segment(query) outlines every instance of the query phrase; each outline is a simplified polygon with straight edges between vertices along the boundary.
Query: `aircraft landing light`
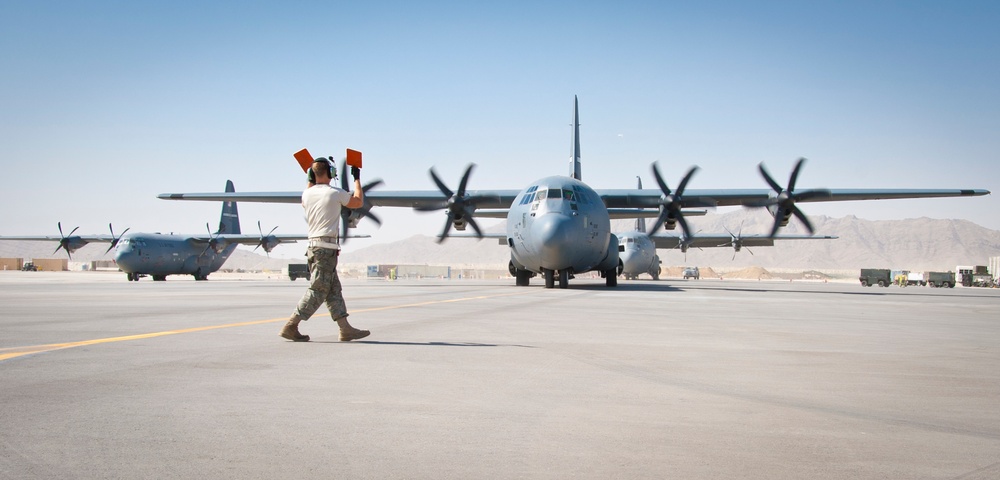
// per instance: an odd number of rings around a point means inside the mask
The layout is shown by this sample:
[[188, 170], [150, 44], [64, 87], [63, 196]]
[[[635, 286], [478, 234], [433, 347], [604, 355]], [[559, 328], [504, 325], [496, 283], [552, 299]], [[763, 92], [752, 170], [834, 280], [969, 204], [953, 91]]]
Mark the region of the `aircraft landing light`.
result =
[[[23, 356], [77, 347], [160, 337], [164, 336], [213, 330], [281, 322], [288, 321], [287, 317], [191, 328], [124, 336], [42, 345], [4, 348], [0, 349], [0, 362]], [[417, 307], [448, 303], [495, 298], [531, 293], [532, 289], [510, 293], [491, 295], [487, 295], [414, 303], [363, 309], [352, 310], [351, 314]]]

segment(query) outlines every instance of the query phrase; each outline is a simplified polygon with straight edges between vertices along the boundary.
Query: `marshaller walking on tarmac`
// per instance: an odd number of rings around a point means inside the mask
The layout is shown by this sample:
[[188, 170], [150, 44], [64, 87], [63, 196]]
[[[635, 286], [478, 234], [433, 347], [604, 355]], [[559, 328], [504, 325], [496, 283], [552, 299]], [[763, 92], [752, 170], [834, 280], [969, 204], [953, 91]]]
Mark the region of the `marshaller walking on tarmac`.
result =
[[363, 191], [360, 181], [360, 168], [354, 165], [351, 170], [354, 181], [354, 194], [330, 184], [336, 176], [336, 169], [332, 158], [319, 157], [314, 160], [308, 171], [309, 185], [302, 195], [302, 202], [308, 225], [309, 244], [307, 258], [312, 278], [308, 290], [299, 301], [295, 311], [280, 332], [281, 337], [297, 342], [309, 341], [310, 337], [297, 331], [300, 321], [308, 320], [325, 301], [331, 317], [337, 322], [340, 329], [340, 341], [349, 341], [367, 337], [371, 331], [353, 328], [347, 320], [348, 314], [342, 294], [342, 288], [337, 271], [338, 258], [340, 250], [338, 230], [342, 206], [353, 209], [363, 206]]

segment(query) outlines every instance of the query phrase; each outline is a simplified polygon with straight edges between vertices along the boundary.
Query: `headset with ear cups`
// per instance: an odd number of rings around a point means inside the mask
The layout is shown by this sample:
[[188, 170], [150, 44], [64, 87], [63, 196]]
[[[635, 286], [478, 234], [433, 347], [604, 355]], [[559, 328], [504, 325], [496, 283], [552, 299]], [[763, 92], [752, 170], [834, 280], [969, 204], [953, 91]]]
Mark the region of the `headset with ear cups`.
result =
[[[319, 157], [314, 160], [314, 164], [320, 162], [325, 163], [328, 169], [327, 176], [332, 180], [337, 178], [334, 162], [332, 158]], [[316, 182], [315, 174], [311, 166], [307, 171], [307, 177], [309, 182], [315, 184]]]

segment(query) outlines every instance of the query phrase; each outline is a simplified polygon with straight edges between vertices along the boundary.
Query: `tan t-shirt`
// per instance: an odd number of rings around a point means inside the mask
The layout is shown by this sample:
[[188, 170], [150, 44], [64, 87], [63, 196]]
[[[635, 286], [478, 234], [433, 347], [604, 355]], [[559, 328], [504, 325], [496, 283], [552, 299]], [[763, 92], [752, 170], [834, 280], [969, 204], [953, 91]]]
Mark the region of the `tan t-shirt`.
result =
[[305, 190], [302, 195], [302, 205], [305, 211], [305, 215], [308, 226], [308, 238], [329, 237], [334, 237], [338, 236], [341, 208], [350, 201], [352, 194], [342, 189], [325, 184], [317, 184]]

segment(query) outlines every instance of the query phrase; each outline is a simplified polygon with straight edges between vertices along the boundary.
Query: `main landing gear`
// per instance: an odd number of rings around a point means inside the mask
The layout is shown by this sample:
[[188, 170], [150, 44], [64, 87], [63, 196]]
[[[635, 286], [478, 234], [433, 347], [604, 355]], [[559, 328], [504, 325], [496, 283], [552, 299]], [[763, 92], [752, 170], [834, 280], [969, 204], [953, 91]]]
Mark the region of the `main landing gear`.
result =
[[545, 281], [545, 288], [554, 288], [556, 280], [558, 277], [559, 288], [564, 289], [568, 287], [568, 282], [570, 278], [569, 270], [561, 270], [557, 272], [549, 269], [543, 269], [543, 274]]

